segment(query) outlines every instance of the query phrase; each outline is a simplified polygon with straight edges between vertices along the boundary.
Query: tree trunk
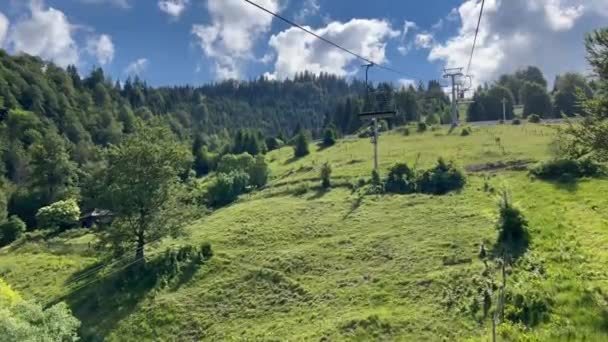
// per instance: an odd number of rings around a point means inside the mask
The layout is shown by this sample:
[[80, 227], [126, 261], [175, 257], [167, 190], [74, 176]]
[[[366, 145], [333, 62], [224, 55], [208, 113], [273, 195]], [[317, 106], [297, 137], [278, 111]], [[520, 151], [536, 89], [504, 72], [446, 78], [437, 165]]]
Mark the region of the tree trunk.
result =
[[145, 264], [145, 257], [144, 252], [145, 242], [144, 229], [140, 228], [137, 233], [137, 244], [135, 258], [138, 264]]

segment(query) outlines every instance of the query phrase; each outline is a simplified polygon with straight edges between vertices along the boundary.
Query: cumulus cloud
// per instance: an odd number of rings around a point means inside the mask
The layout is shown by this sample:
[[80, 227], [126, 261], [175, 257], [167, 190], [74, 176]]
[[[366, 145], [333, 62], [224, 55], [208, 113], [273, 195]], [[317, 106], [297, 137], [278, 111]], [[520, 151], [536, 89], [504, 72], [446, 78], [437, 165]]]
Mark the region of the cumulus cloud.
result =
[[180, 17], [183, 12], [189, 4], [189, 0], [159, 0], [158, 5], [159, 9], [174, 18]]
[[[270, 37], [269, 46], [274, 49], [277, 56], [274, 73], [266, 75], [271, 78], [282, 78], [291, 77], [296, 73], [306, 70], [315, 73], [326, 72], [344, 76], [352, 74], [359, 70], [359, 64], [353, 66], [352, 62], [357, 58], [327, 44], [296, 28], [290, 28]], [[353, 19], [347, 23], [333, 22], [324, 27], [318, 29], [308, 28], [309, 30], [377, 63], [386, 63], [386, 48], [388, 39], [398, 37], [400, 32], [392, 29], [391, 24], [383, 20]]]
[[139, 75], [144, 71], [145, 71], [149, 64], [149, 61], [145, 58], [141, 58], [129, 64], [125, 70], [125, 73], [131, 76], [134, 76]]
[[[481, 25], [471, 72], [477, 82], [492, 81], [501, 74], [511, 72], [528, 65], [536, 65], [541, 67], [550, 82], [557, 74], [569, 71], [584, 71], [586, 67], [583, 39], [585, 33], [591, 30], [604, 25], [608, 14], [608, 0], [486, 0], [483, 19]], [[429, 61], [443, 61], [446, 67], [467, 67], [481, 5], [477, 0], [467, 0], [457, 9], [460, 20], [460, 28], [457, 34], [442, 43], [434, 45], [429, 55]]]
[[[241, 77], [242, 65], [246, 62], [254, 59], [252, 52], [254, 43], [265, 33], [269, 31], [273, 18], [270, 14], [265, 13], [241, 0], [208, 0], [207, 6], [211, 19], [211, 25], [194, 25], [192, 31], [204, 54], [215, 61], [214, 70], [217, 78], [222, 79], [233, 78], [237, 79]], [[274, 12], [279, 12], [279, 0], [257, 0], [258, 4]]]
[[0, 47], [2, 47], [7, 34], [9, 25], [9, 21], [7, 17], [2, 13], [0, 11]]
[[16, 51], [38, 56], [52, 61], [59, 65], [64, 67], [70, 64], [77, 64], [79, 59], [78, 48], [73, 38], [73, 28], [64, 13], [53, 8], [45, 9], [42, 1], [32, 1], [30, 5], [30, 15], [19, 20], [15, 25], [9, 38], [10, 42]]
[[91, 55], [95, 56], [99, 63], [103, 65], [111, 63], [114, 57], [115, 49], [111, 37], [107, 35], [103, 34], [96, 37], [89, 38], [87, 42], [87, 50]]
[[318, 14], [320, 10], [320, 5], [318, 0], [305, 0], [302, 8], [295, 18], [296, 22], [301, 23], [303, 23], [308, 17], [313, 16]]
[[432, 46], [434, 42], [434, 37], [431, 33], [425, 32], [426, 33], [421, 33], [416, 35], [415, 40], [415, 46], [420, 49], [421, 48], [427, 49], [432, 47]]

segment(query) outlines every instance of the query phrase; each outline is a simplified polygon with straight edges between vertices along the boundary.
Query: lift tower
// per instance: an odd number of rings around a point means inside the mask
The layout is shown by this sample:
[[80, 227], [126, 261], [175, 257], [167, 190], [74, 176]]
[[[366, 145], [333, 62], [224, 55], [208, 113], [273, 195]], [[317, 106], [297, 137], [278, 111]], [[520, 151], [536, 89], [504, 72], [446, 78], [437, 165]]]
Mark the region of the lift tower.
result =
[[458, 111], [459, 95], [456, 88], [460, 86], [459, 79], [465, 75], [462, 72], [463, 68], [451, 68], [447, 69], [444, 69], [444, 78], [448, 78], [451, 82], [452, 98], [451, 97], [452, 103], [451, 102], [452, 108], [451, 110], [452, 114], [452, 129], [458, 126], [459, 122], [458, 115]]

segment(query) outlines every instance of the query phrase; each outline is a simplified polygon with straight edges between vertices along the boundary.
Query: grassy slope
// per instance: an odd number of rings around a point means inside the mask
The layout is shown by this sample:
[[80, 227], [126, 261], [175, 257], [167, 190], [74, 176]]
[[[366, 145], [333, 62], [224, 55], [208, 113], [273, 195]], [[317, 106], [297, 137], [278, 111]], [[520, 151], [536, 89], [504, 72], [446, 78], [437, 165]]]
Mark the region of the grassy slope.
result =
[[[604, 247], [608, 239], [606, 215], [608, 180], [583, 181], [576, 186], [566, 187], [531, 180], [522, 172], [502, 172], [495, 176], [471, 175], [466, 189], [461, 193], [438, 197], [424, 195], [367, 197], [357, 204], [357, 197], [344, 187], [325, 193], [312, 190], [296, 197], [292, 191], [304, 182], [317, 185], [317, 166], [326, 161], [331, 162], [336, 180], [350, 181], [369, 176], [372, 150], [368, 139], [342, 141], [336, 146], [296, 161], [291, 160], [291, 150], [287, 148], [269, 154], [274, 180], [268, 189], [248, 196], [192, 225], [187, 236], [163, 244], [180, 244], [210, 241], [216, 253], [215, 257], [179, 285], [168, 289], [105, 294], [103, 304], [89, 305], [81, 299], [70, 301], [86, 327], [85, 332], [115, 340], [319, 340], [324, 337], [330, 340], [459, 340], [489, 336], [487, 320], [480, 325], [474, 317], [445, 308], [446, 291], [456, 284], [465, 284], [484, 269], [477, 256], [481, 241], [494, 241], [495, 201], [493, 194], [482, 191], [485, 181], [495, 188], [507, 182], [529, 220], [533, 239], [529, 254], [548, 271], [539, 286], [554, 299], [552, 323], [539, 326], [533, 334], [544, 340], [565, 339], [569, 330], [577, 331], [575, 336], [601, 340], [608, 337], [603, 329], [606, 303], [602, 294], [608, 290], [604, 268], [608, 255]], [[381, 140], [381, 168], [385, 169], [398, 161], [418, 162], [419, 167], [428, 167], [440, 156], [457, 160], [462, 166], [507, 159], [547, 159], [552, 130], [541, 125], [478, 128], [469, 138], [435, 132], [405, 137], [396, 134], [383, 136]], [[16, 253], [0, 253], [0, 275], [22, 294], [42, 300], [66, 293], [62, 285], [73, 273], [94, 263], [95, 259], [75, 247], [61, 256], [49, 248], [19, 247]], [[519, 276], [517, 270], [510, 281], [517, 283]], [[504, 151], [498, 146], [496, 138], [500, 138]]]

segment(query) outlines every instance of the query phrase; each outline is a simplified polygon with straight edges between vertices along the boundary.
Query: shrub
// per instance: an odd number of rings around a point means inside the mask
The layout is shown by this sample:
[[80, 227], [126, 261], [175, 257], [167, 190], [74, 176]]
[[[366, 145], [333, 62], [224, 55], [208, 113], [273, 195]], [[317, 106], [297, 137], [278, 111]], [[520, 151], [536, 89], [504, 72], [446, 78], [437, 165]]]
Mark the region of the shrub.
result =
[[521, 120], [516, 118], [517, 119], [513, 119], [512, 122], [513, 125], [519, 125], [521, 124]]
[[438, 114], [432, 114], [427, 116], [425, 122], [428, 126], [431, 126], [442, 123], [441, 122], [441, 120]]
[[527, 240], [527, 221], [522, 213], [513, 203], [510, 191], [506, 189], [502, 189], [498, 198], [499, 216], [497, 227], [499, 231], [499, 242], [510, 244], [516, 244]]
[[596, 163], [589, 159], [576, 160], [570, 159], [556, 159], [538, 165], [529, 172], [537, 178], [548, 180], [553, 180], [568, 181], [579, 178], [600, 176], [606, 173], [605, 168], [601, 165]]
[[440, 194], [445, 194], [451, 191], [462, 189], [466, 183], [466, 177], [463, 171], [454, 166], [453, 162], [446, 163], [444, 159], [440, 158], [435, 168], [425, 171], [420, 178], [419, 183], [419, 188], [422, 193], [442, 195]]
[[250, 182], [249, 175], [241, 171], [234, 171], [228, 174], [222, 173], [218, 174], [216, 180], [208, 187], [206, 196], [208, 204], [213, 207], [220, 207], [231, 203], [238, 199], [238, 196], [246, 192], [247, 186]]
[[381, 185], [381, 181], [379, 173], [375, 170], [372, 171], [371, 180], [371, 184], [375, 186], [377, 186]]
[[295, 140], [294, 151], [294, 157], [296, 158], [300, 158], [305, 156], [309, 154], [309, 143], [307, 135], [304, 131], [302, 131], [296, 136]]
[[0, 336], [4, 336], [0, 340], [5, 341], [78, 341], [78, 329], [81, 325], [80, 321], [73, 316], [71, 311], [67, 304], [63, 302], [54, 305], [46, 309], [41, 305], [33, 302], [21, 300], [17, 300], [15, 304], [9, 305], [0, 302]]
[[74, 227], [78, 222], [80, 215], [80, 209], [75, 199], [68, 199], [70, 200], [60, 201], [39, 209], [36, 215], [37, 224], [39, 228], [48, 228], [64, 230]]
[[270, 176], [269, 168], [267, 164], [263, 155], [258, 155], [255, 159], [254, 163], [252, 164], [247, 172], [249, 176], [249, 184], [257, 188], [260, 188], [266, 185]]
[[224, 155], [219, 161], [217, 167], [217, 173], [225, 173], [227, 174], [234, 171], [240, 171], [248, 173], [249, 170], [255, 162], [254, 157], [247, 153], [243, 153], [238, 155], [230, 154]]
[[255, 188], [261, 188], [267, 184], [270, 174], [269, 168], [263, 155], [259, 154], [254, 158], [249, 153], [242, 153], [244, 154], [236, 155], [229, 154], [223, 156], [219, 162], [217, 169], [218, 173], [228, 174], [235, 172], [246, 173], [249, 177], [249, 183], [246, 185], [250, 185]]
[[8, 245], [21, 237], [26, 230], [26, 224], [18, 217], [13, 215], [4, 223], [0, 225], [0, 246]]
[[424, 122], [418, 122], [417, 127], [417, 132], [422, 133], [427, 131], [428, 127], [426, 123]]
[[540, 123], [542, 120], [540, 116], [536, 114], [532, 114], [527, 118], [528, 122], [533, 123]]
[[535, 284], [530, 284], [524, 288], [521, 287], [509, 288], [505, 295], [505, 318], [514, 323], [521, 323], [528, 327], [533, 327], [548, 320], [553, 302], [552, 298], [542, 290], [542, 286], [535, 282]]
[[149, 277], [150, 282], [164, 285], [168, 285], [175, 279], [179, 280], [180, 276], [185, 272], [193, 271], [199, 266], [213, 257], [213, 251], [210, 243], [205, 242], [198, 246], [188, 245], [177, 247], [173, 247], [168, 249], [160, 256], [147, 263], [144, 276]]
[[464, 127], [466, 128], [463, 128], [461, 132], [461, 136], [468, 136], [472, 134], [472, 128], [468, 127]]
[[385, 191], [391, 193], [405, 194], [414, 192], [416, 189], [416, 179], [415, 174], [412, 169], [410, 169], [408, 165], [404, 163], [400, 163], [393, 166], [389, 171], [389, 173], [385, 182]]
[[397, 130], [397, 131], [403, 135], [404, 136], [409, 136], [411, 134], [410, 129], [409, 127], [402, 127]]
[[331, 165], [327, 162], [323, 164], [321, 168], [320, 173], [322, 184], [321, 184], [324, 189], [327, 189], [331, 187], [331, 183], [330, 179], [332, 171]]
[[331, 126], [325, 128], [323, 133], [323, 137], [322, 146], [327, 147], [333, 146], [336, 142], [337, 138], [337, 134], [335, 128]]

